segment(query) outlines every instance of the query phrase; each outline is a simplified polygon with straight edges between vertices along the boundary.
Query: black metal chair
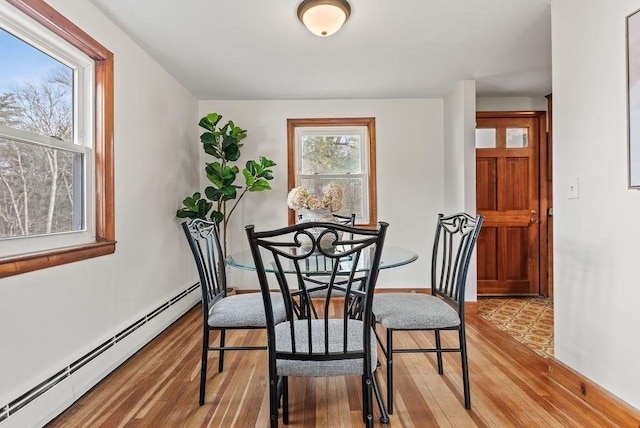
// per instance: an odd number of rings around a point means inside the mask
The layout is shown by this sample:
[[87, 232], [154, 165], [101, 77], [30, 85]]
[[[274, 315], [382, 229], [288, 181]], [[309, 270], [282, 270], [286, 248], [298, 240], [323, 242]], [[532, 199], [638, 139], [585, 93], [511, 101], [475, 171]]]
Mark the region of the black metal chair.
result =
[[[195, 260], [199, 275], [202, 295], [203, 332], [199, 404], [204, 405], [208, 351], [219, 351], [218, 372], [223, 371], [224, 359], [224, 352], [232, 350], [264, 350], [267, 346], [225, 346], [226, 331], [236, 329], [262, 329], [266, 327], [263, 299], [261, 293], [251, 293], [228, 296], [224, 258], [214, 223], [198, 219], [189, 222], [183, 222], [182, 226]], [[278, 294], [274, 294], [271, 300], [272, 304], [271, 316], [274, 320], [283, 321], [285, 317], [284, 303]], [[220, 345], [216, 347], [210, 345], [209, 337], [212, 330], [219, 331], [220, 339]]]
[[[363, 406], [363, 419], [367, 427], [373, 426], [372, 389], [379, 400], [375, 375], [377, 362], [374, 321], [371, 313], [373, 293], [377, 279], [387, 223], [380, 223], [377, 230], [360, 229], [338, 224], [310, 222], [271, 231], [256, 232], [253, 225], [247, 226], [246, 231], [257, 271], [267, 316], [270, 412], [271, 427], [278, 427], [278, 404], [282, 397], [283, 421], [287, 425], [289, 417], [288, 396], [288, 376], [319, 377], [359, 375], [362, 380]], [[307, 274], [315, 265], [325, 272], [327, 291], [323, 306], [315, 314], [307, 284], [315, 285]], [[270, 292], [265, 262], [275, 274], [286, 309], [286, 321], [279, 324], [271, 309], [273, 296]], [[302, 239], [311, 241], [311, 249], [304, 251], [301, 244]], [[388, 421], [382, 403], [377, 401], [382, 410], [381, 420]], [[326, 250], [327, 237], [331, 237], [332, 248]], [[333, 294], [334, 290], [345, 290], [342, 297]], [[362, 261], [367, 261], [369, 268], [363, 268]]]
[[332, 214], [340, 223], [351, 226], [355, 226], [356, 213], [353, 213], [349, 215]]
[[[375, 296], [373, 304], [373, 311], [377, 322], [386, 328], [386, 347], [376, 331], [376, 337], [381, 346], [386, 359], [387, 375], [387, 408], [389, 413], [393, 413], [393, 381], [394, 353], [433, 352], [437, 354], [438, 373], [443, 374], [442, 352], [460, 352], [462, 369], [465, 408], [471, 409], [464, 315], [464, 303], [465, 285], [469, 263], [484, 217], [479, 215], [475, 218], [465, 213], [458, 214], [447, 216], [439, 213], [433, 248], [431, 271], [431, 295], [411, 293], [382, 293]], [[393, 347], [393, 336], [396, 331], [414, 331], [416, 330], [429, 330], [435, 332], [435, 348], [426, 348], [398, 349]], [[440, 335], [442, 330], [457, 330], [459, 338], [459, 348], [443, 348]]]

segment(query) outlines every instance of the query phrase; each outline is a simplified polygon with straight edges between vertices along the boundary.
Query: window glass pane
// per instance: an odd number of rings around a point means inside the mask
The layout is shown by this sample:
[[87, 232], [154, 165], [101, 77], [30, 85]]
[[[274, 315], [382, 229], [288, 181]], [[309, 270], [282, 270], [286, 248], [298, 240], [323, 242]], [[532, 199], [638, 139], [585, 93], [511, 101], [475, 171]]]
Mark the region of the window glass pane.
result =
[[[113, 53], [44, 2], [29, 0], [11, 0], [12, 7], [0, 7], [0, 144], [0, 217], [5, 223], [0, 225], [0, 269], [11, 275], [113, 253], [115, 249], [113, 198], [113, 157], [94, 154], [112, 152], [113, 138]], [[16, 186], [16, 179], [27, 183], [20, 188]], [[18, 171], [26, 171], [25, 177], [17, 177]], [[90, 245], [97, 241], [103, 245]]]
[[528, 147], [528, 128], [506, 128], [506, 148], [524, 148]]
[[83, 154], [0, 138], [0, 239], [4, 238], [81, 230], [84, 228], [83, 220]]
[[[321, 119], [288, 119], [288, 140], [290, 149], [288, 162], [296, 166], [294, 180], [289, 180], [289, 187], [302, 186], [307, 188], [316, 195], [321, 195], [323, 186], [332, 183], [342, 186], [344, 198], [342, 208], [337, 214], [348, 216], [352, 214], [356, 214], [356, 224], [375, 226], [377, 222], [375, 206], [376, 202], [375, 187], [375, 137], [375, 118], [358, 118], [352, 119], [325, 118]], [[289, 223], [295, 222], [293, 212], [289, 212]]]
[[476, 128], [476, 148], [496, 148], [496, 128]]
[[342, 209], [336, 214], [349, 215], [355, 213], [357, 218], [366, 218], [364, 210], [364, 204], [363, 197], [364, 193], [363, 182], [363, 177], [358, 177], [338, 178], [334, 177], [330, 178], [310, 178], [302, 177], [300, 181], [299, 185], [307, 188], [316, 195], [322, 195], [322, 188], [328, 184], [333, 183], [343, 186], [344, 195]]
[[73, 134], [73, 70], [69, 67], [0, 28], [0, 51], [2, 55], [2, 65], [0, 69], [0, 124], [46, 136], [58, 138], [71, 143]]
[[305, 175], [318, 174], [346, 174], [350, 173], [357, 174], [362, 172], [362, 146], [361, 135], [301, 135], [302, 152], [300, 173]]

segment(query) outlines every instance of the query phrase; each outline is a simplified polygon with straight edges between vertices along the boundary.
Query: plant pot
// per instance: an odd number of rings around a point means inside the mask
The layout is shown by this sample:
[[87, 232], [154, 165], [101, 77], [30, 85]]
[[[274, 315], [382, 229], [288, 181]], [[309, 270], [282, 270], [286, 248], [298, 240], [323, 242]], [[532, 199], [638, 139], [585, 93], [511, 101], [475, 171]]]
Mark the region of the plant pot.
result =
[[[300, 210], [301, 217], [297, 223], [318, 222], [334, 223], [339, 224], [339, 222], [328, 209], [319, 209], [317, 210], [304, 209]], [[318, 228], [307, 229], [313, 236], [317, 243], [314, 252], [320, 252], [320, 249], [327, 253], [334, 253], [336, 237], [333, 233], [328, 233], [322, 236], [319, 242], [317, 242], [318, 237], [327, 229], [318, 227]], [[309, 237], [301, 234], [299, 237], [303, 251], [307, 251], [311, 250], [313, 243]], [[337, 240], [341, 239], [341, 232], [339, 232]]]

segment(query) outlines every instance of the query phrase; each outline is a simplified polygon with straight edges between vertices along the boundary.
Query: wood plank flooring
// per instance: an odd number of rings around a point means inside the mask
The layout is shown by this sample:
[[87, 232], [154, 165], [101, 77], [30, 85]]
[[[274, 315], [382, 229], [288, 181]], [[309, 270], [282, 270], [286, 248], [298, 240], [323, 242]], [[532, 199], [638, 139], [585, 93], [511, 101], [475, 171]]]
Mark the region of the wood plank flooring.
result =
[[[201, 312], [197, 306], [49, 424], [50, 427], [267, 427], [269, 418], [266, 351], [227, 352], [225, 359], [225, 371], [217, 374], [217, 355], [210, 352], [206, 401], [204, 406], [198, 406], [199, 366], [201, 331]], [[470, 362], [472, 410], [464, 410], [459, 358], [457, 354], [445, 354], [445, 375], [438, 376], [434, 356], [422, 354], [400, 354], [395, 361], [395, 412], [390, 417], [389, 427], [608, 427], [615, 425], [548, 377], [546, 360], [474, 314], [467, 314], [467, 334]], [[333, 378], [290, 378], [290, 427], [362, 427], [360, 377], [337, 377]], [[253, 345], [266, 343], [264, 330], [229, 332], [226, 339], [230, 345]], [[411, 347], [417, 342], [433, 341], [430, 333], [395, 333], [394, 338], [398, 346]], [[382, 390], [386, 389], [383, 363], [378, 377]], [[454, 340], [455, 336], [446, 336], [445, 341]], [[380, 425], [376, 412], [376, 426]]]

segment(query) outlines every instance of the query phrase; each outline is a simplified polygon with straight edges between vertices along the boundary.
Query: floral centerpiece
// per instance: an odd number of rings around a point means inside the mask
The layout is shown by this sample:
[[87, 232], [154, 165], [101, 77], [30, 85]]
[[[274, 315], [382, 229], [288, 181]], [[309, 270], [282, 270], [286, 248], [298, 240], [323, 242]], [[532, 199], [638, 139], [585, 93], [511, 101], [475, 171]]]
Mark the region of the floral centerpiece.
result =
[[[287, 199], [288, 207], [300, 213], [299, 223], [314, 222], [320, 222], [339, 223], [332, 213], [338, 212], [342, 208], [343, 192], [343, 188], [335, 184], [331, 183], [322, 188], [322, 196], [317, 196], [304, 186], [293, 188], [289, 193]], [[300, 236], [299, 239], [303, 250], [307, 251], [313, 249], [316, 251], [333, 252], [335, 248], [334, 240], [341, 236], [341, 231], [338, 236], [334, 235], [324, 235], [315, 245], [308, 237]], [[323, 233], [323, 228], [312, 228], [308, 230], [318, 241], [318, 237]]]
[[342, 208], [343, 190], [341, 186], [332, 183], [327, 185], [322, 189], [323, 193], [321, 197], [319, 197], [309, 191], [306, 187], [302, 186], [293, 188], [289, 193], [287, 199], [288, 207], [294, 210], [327, 210], [332, 213], [337, 212]]

